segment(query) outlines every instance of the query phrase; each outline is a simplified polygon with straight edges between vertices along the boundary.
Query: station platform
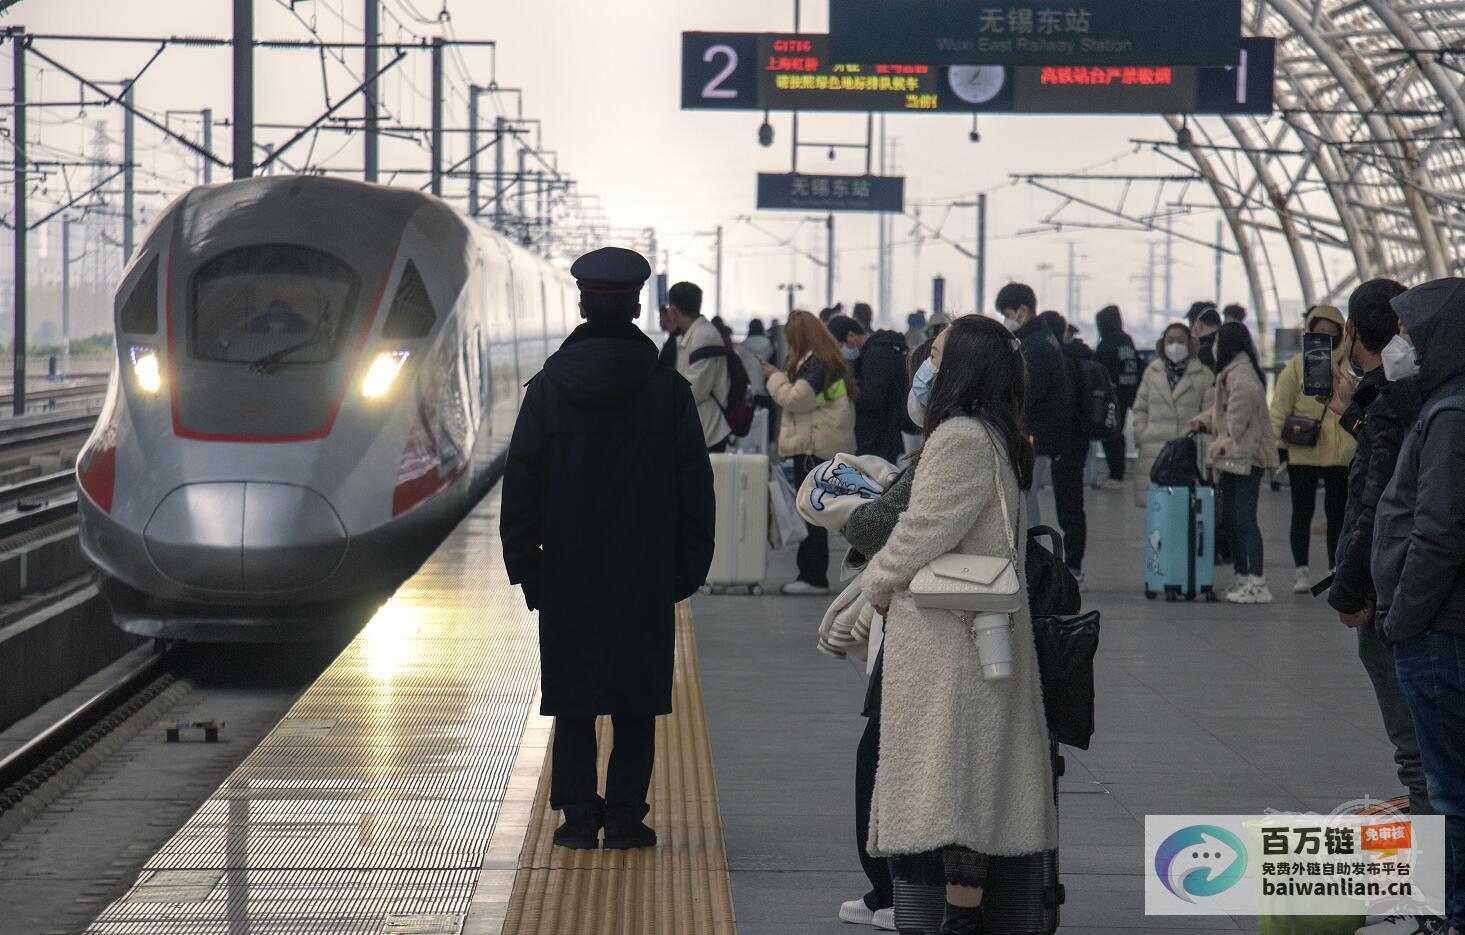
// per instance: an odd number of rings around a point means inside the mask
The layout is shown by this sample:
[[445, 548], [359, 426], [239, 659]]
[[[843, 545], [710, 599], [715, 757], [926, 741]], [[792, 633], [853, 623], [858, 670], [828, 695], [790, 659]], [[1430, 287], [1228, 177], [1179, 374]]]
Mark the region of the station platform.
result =
[[[146, 865], [133, 886], [85, 930], [96, 935], [294, 933], [413, 935], [733, 935], [873, 932], [836, 921], [837, 906], [866, 891], [854, 846], [853, 768], [864, 688], [863, 667], [818, 653], [814, 638], [826, 602], [816, 598], [699, 595], [679, 609], [675, 714], [658, 720], [658, 757], [649, 819], [662, 838], [655, 850], [571, 852], [549, 846], [557, 815], [547, 808], [549, 720], [538, 716], [536, 622], [504, 578], [499, 558], [496, 493], [487, 498], [299, 700], [270, 735]], [[1199, 933], [1256, 932], [1255, 919], [1146, 918], [1142, 912], [1143, 815], [1332, 809], [1347, 800], [1398, 794], [1392, 755], [1352, 638], [1320, 600], [1290, 594], [1291, 562], [1285, 546], [1288, 494], [1263, 491], [1262, 514], [1276, 603], [1263, 606], [1146, 602], [1139, 588], [1144, 518], [1127, 491], [1091, 491], [1087, 604], [1105, 614], [1098, 668], [1099, 726], [1090, 751], [1063, 749], [1068, 769], [1060, 787], [1062, 867], [1067, 896], [1061, 931], [1097, 935], [1142, 931]], [[769, 591], [793, 577], [793, 554], [773, 554]]]
[[[1402, 795], [1384, 728], [1352, 636], [1322, 599], [1292, 594], [1293, 566], [1287, 542], [1290, 494], [1263, 486], [1260, 508], [1269, 585], [1277, 600], [1268, 606], [1148, 601], [1142, 594], [1144, 515], [1128, 491], [1085, 490], [1088, 525], [1085, 608], [1102, 611], [1102, 633], [1096, 665], [1097, 731], [1087, 752], [1060, 746], [1067, 768], [1060, 782], [1060, 865], [1066, 896], [1060, 932], [1084, 935], [1148, 932], [1199, 935], [1258, 931], [1256, 918], [1145, 917], [1143, 905], [1143, 823], [1145, 814], [1250, 814], [1268, 810], [1329, 812], [1345, 801]], [[854, 847], [853, 775], [865, 687], [863, 665], [829, 658], [814, 648], [825, 598], [696, 597], [693, 603], [739, 935], [851, 935], [874, 930], [837, 921], [837, 905], [868, 890]], [[770, 592], [795, 575], [792, 554], [775, 554], [767, 586]], [[1314, 567], [1325, 560], [1320, 524], [1312, 540]], [[1043, 492], [1043, 520], [1054, 523], [1052, 494]], [[1230, 567], [1217, 569], [1218, 590], [1231, 585]]]

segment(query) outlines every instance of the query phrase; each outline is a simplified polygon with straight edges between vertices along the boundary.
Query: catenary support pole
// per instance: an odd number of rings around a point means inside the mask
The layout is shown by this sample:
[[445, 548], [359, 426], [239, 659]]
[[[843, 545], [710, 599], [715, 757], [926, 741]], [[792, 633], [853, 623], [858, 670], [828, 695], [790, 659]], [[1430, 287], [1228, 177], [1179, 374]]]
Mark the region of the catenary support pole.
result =
[[364, 181], [371, 183], [377, 182], [379, 174], [379, 120], [378, 91], [375, 81], [379, 70], [378, 51], [380, 0], [364, 0], [363, 55], [364, 60], [363, 79], [367, 85], [363, 95], [364, 103]]
[[70, 219], [63, 214], [61, 218], [62, 244], [61, 283], [62, 288], [61, 297], [62, 366], [61, 375], [63, 379], [69, 375], [70, 341], [70, 284], [71, 278]]
[[253, 172], [254, 89], [253, 84], [253, 0], [233, 0], [234, 35], [233, 56], [233, 174], [235, 179], [250, 178]]
[[443, 141], [443, 40], [441, 36], [433, 38], [431, 50], [431, 114], [430, 147], [432, 163], [431, 170], [431, 193], [435, 196], [442, 197]]
[[502, 233], [504, 225], [504, 168], [505, 136], [506, 124], [504, 118], [500, 116], [495, 118], [495, 141], [493, 145], [495, 157], [493, 216], [494, 220], [493, 226], [495, 230]]
[[1219, 307], [1224, 305], [1223, 292], [1223, 276], [1224, 246], [1223, 242], [1224, 222], [1218, 219], [1216, 226], [1215, 286], [1216, 301]]
[[987, 236], [987, 194], [978, 194], [977, 207], [976, 282], [976, 305], [975, 310], [979, 315], [986, 310], [985, 293]]
[[[202, 135], [203, 146], [208, 152], [213, 152], [213, 112], [211, 108], [204, 108], [201, 112], [201, 117], [203, 122]], [[202, 184], [210, 184], [212, 180], [213, 161], [207, 158], [202, 158]]]
[[716, 314], [720, 316], [724, 314], [723, 297], [723, 227], [719, 224], [716, 229], [715, 283], [715, 302]]
[[470, 85], [468, 91], [468, 112], [469, 128], [468, 137], [469, 159], [468, 171], [469, 211], [470, 216], [477, 217], [480, 212], [478, 159], [479, 155], [479, 95], [482, 89], [475, 85]]
[[829, 308], [834, 306], [836, 262], [835, 245], [835, 219], [831, 212], [826, 219], [827, 247], [826, 274], [826, 289], [827, 299], [826, 303]]
[[134, 100], [134, 89], [130, 82], [123, 91], [122, 97], [125, 105], [123, 120], [123, 227], [122, 231], [123, 249], [122, 265], [124, 269], [131, 259], [134, 248], [135, 226], [135, 122], [133, 114]]
[[1164, 249], [1165, 253], [1164, 300], [1164, 313], [1168, 316], [1173, 315], [1174, 311], [1173, 294], [1173, 218], [1166, 218]]
[[12, 123], [14, 220], [13, 255], [14, 320], [13, 349], [13, 411], [16, 416], [25, 414], [27, 275], [27, 241], [28, 227], [26, 195], [27, 191], [26, 146], [26, 36], [18, 29], [13, 35], [13, 102], [14, 106]]

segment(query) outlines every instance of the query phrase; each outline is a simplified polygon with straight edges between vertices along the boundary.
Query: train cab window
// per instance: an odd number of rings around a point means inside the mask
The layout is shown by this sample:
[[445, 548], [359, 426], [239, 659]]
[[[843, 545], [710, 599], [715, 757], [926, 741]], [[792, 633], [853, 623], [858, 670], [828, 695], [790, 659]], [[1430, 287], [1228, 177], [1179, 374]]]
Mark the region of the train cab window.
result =
[[157, 333], [158, 276], [159, 259], [156, 255], [135, 283], [131, 292], [124, 302], [118, 316], [120, 330], [127, 334], [149, 335]]
[[225, 252], [202, 265], [193, 277], [191, 289], [190, 326], [192, 355], [197, 359], [233, 363], [249, 363], [264, 371], [279, 365], [328, 362], [335, 357], [342, 338], [350, 329], [359, 291], [359, 279], [347, 264], [319, 250], [294, 245], [254, 245]]
[[419, 339], [428, 336], [435, 322], [436, 315], [422, 278], [412, 261], [408, 260], [382, 332], [383, 339]]

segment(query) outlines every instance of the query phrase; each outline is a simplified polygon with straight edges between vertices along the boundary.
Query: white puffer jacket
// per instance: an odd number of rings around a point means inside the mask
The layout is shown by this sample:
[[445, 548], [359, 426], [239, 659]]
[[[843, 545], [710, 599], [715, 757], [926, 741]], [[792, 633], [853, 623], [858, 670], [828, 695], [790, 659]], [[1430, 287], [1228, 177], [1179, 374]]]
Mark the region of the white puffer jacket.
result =
[[1135, 501], [1138, 506], [1145, 507], [1150, 471], [1161, 449], [1168, 442], [1187, 434], [1190, 420], [1212, 409], [1214, 402], [1214, 377], [1211, 371], [1193, 355], [1182, 377], [1172, 390], [1169, 384], [1163, 360], [1155, 359], [1144, 372], [1131, 416], [1134, 438], [1139, 451], [1139, 459], [1133, 476]]

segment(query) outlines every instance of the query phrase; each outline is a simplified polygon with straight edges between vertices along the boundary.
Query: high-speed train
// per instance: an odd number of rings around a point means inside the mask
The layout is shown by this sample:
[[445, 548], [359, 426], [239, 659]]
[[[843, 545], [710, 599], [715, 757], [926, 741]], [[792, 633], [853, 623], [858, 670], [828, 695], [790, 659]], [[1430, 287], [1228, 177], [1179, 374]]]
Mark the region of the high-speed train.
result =
[[161, 214], [123, 276], [115, 301], [117, 361], [96, 428], [77, 459], [82, 543], [120, 627], [145, 635], [201, 641], [290, 637], [352, 602], [378, 601], [412, 573], [490, 484], [506, 450], [523, 387], [579, 317], [573, 285], [566, 274], [424, 193], [325, 177], [275, 176], [194, 188]]

